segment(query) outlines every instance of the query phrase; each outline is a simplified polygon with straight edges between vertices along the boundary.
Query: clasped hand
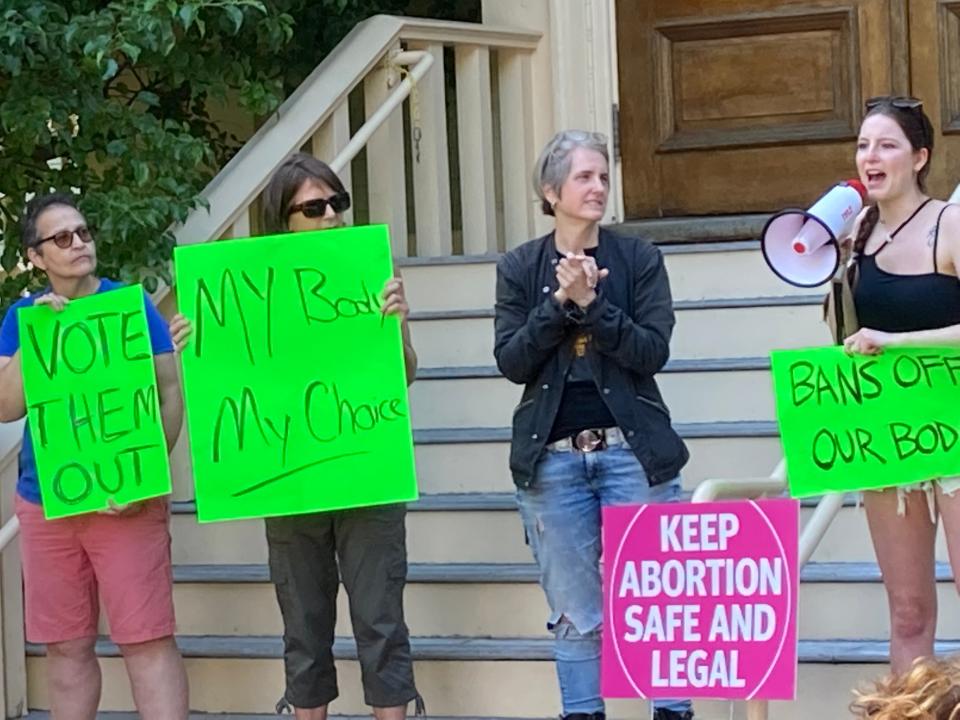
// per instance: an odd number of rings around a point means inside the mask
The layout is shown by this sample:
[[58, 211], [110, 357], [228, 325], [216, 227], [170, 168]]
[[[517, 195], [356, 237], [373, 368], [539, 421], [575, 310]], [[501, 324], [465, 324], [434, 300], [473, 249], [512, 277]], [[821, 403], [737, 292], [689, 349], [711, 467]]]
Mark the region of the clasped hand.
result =
[[594, 258], [584, 254], [577, 255], [569, 251], [566, 256], [559, 261], [556, 267], [556, 274], [559, 285], [558, 289], [554, 294], [555, 298], [561, 305], [568, 300], [572, 301], [582, 308], [589, 306], [597, 296], [596, 289], [598, 282], [609, 275], [609, 269], [599, 269]]

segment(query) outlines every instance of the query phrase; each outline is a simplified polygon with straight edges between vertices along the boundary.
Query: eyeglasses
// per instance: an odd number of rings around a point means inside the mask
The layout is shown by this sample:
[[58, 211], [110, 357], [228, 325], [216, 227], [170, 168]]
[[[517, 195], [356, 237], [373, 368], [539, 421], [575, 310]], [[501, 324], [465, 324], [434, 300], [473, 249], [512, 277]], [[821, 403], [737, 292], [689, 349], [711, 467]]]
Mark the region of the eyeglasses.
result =
[[61, 249], [68, 249], [73, 243], [73, 239], [75, 235], [85, 244], [93, 242], [93, 236], [91, 230], [86, 226], [81, 226], [73, 230], [64, 230], [43, 238], [38, 239], [31, 247], [37, 247], [42, 244], [49, 241], [53, 241], [56, 246]]
[[350, 208], [351, 201], [349, 193], [343, 192], [335, 194], [328, 198], [318, 198], [294, 205], [289, 207], [287, 213], [288, 217], [298, 212], [302, 213], [306, 217], [312, 219], [322, 217], [326, 214], [328, 204], [336, 213], [340, 213], [344, 212]]
[[914, 110], [921, 109], [923, 104], [921, 100], [915, 98], [903, 96], [876, 96], [865, 101], [865, 109], [868, 111], [883, 105], [888, 105], [901, 110]]

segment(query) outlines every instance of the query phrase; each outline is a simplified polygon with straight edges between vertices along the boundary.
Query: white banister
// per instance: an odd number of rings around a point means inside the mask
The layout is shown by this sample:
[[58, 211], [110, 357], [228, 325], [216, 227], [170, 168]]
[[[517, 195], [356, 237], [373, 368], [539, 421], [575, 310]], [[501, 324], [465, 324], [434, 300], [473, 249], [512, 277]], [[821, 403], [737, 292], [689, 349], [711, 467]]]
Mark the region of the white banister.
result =
[[26, 712], [26, 667], [21, 566], [18, 548], [18, 536], [19, 524], [14, 508], [18, 470], [18, 444], [22, 431], [22, 422], [0, 425], [0, 447], [4, 451], [0, 455], [0, 522], [4, 525], [0, 529], [0, 549], [6, 548], [7, 552], [0, 552], [0, 695], [3, 701], [4, 717], [19, 717]]
[[[317, 158], [328, 160], [337, 158], [350, 142], [350, 115], [348, 102], [342, 102], [313, 136], [311, 147], [312, 154]], [[352, 173], [350, 161], [341, 161], [337, 166], [337, 173], [347, 191], [353, 196]], [[354, 212], [352, 204], [350, 209], [343, 215], [347, 225], [352, 225]]]
[[452, 221], [446, 109], [446, 96], [442, 44], [413, 42], [408, 45], [427, 54], [433, 59], [434, 71], [427, 74], [417, 85], [410, 98], [410, 144], [412, 153], [415, 229], [417, 255], [440, 256], [452, 254]]
[[505, 248], [509, 250], [535, 236], [534, 216], [537, 199], [532, 190], [531, 180], [533, 163], [537, 150], [534, 146], [532, 76], [531, 59], [528, 53], [514, 50], [503, 50], [498, 53], [498, 76], [502, 167], [502, 178]]
[[[364, 100], [368, 121], [348, 146], [359, 151], [359, 146], [366, 145], [367, 183], [370, 222], [389, 224], [393, 255], [401, 257], [408, 255], [408, 238], [403, 116], [400, 112], [394, 112], [410, 92], [412, 81], [408, 78], [400, 79], [399, 65], [389, 61], [376, 69], [364, 79]], [[434, 58], [422, 53], [424, 68], [431, 66]]]
[[455, 49], [459, 157], [463, 243], [463, 254], [484, 254], [497, 251], [496, 201], [494, 179], [492, 116], [489, 49], [484, 46], [458, 45]]

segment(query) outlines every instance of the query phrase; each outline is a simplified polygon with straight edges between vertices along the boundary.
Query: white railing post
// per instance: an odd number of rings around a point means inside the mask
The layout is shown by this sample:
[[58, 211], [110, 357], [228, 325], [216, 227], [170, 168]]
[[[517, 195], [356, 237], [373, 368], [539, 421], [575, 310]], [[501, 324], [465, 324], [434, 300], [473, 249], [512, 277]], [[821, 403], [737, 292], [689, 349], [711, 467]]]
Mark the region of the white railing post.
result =
[[[3, 699], [5, 718], [20, 717], [26, 713], [26, 667], [21, 566], [19, 548], [19, 538], [14, 537], [0, 554], [0, 645], [0, 695]], [[15, 449], [3, 459], [0, 469], [0, 523], [6, 526], [9, 520], [15, 519], [14, 502], [18, 463]]]
[[[385, 223], [389, 225], [394, 256], [399, 257], [408, 256], [408, 240], [403, 119], [401, 110], [397, 107], [372, 136], [367, 144], [368, 191], [371, 223]], [[398, 45], [386, 54], [380, 65], [367, 75], [364, 81], [364, 91], [366, 116], [370, 117], [383, 105], [393, 89], [400, 81], [399, 67], [390, 62], [390, 56], [400, 51]]]
[[[349, 101], [345, 98], [313, 136], [311, 146], [313, 156], [329, 164], [350, 141]], [[353, 195], [351, 166], [348, 162], [337, 173], [349, 193]], [[353, 206], [344, 215], [345, 222], [349, 225], [353, 224]]]
[[531, 182], [532, 168], [536, 151], [533, 139], [533, 105], [531, 57], [529, 52], [512, 50], [502, 50], [498, 52], [499, 100], [502, 168], [502, 180], [505, 246], [507, 250], [516, 247], [534, 236], [534, 216], [537, 198], [533, 192]]
[[490, 55], [487, 47], [464, 45], [455, 47], [459, 154], [463, 241], [463, 250], [466, 255], [493, 253], [497, 250], [496, 202], [494, 178], [492, 115], [490, 74]]
[[409, 49], [424, 51], [433, 57], [433, 67], [415, 87], [410, 96], [410, 123], [415, 219], [416, 255], [424, 257], [434, 257], [452, 254], [452, 229], [449, 178], [449, 146], [447, 133], [443, 47], [442, 43], [409, 43]]

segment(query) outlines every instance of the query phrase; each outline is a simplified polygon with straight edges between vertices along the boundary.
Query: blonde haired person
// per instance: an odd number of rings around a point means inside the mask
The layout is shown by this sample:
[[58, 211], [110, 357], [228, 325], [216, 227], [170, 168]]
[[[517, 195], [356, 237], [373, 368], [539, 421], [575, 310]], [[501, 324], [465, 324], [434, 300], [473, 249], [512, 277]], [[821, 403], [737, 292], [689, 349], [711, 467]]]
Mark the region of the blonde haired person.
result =
[[908, 672], [895, 674], [876, 682], [870, 692], [857, 692], [857, 699], [851, 705], [852, 715], [863, 720], [960, 720], [960, 655], [948, 659], [918, 658]]

